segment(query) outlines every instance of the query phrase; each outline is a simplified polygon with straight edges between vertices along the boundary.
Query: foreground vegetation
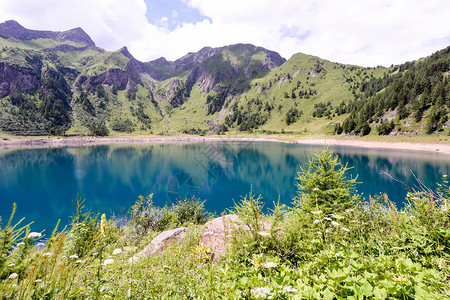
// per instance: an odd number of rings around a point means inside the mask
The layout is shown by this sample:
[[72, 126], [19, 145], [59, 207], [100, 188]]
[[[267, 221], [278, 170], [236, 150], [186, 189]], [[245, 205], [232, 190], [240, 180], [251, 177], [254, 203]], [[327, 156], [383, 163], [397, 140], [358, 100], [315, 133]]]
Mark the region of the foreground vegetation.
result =
[[[12, 221], [15, 208], [10, 219], [0, 227], [0, 294], [5, 299], [278, 299], [447, 299], [450, 295], [450, 189], [445, 175], [437, 190], [409, 191], [404, 209], [398, 210], [385, 194], [363, 200], [355, 191], [356, 179], [347, 177], [347, 166], [343, 166], [334, 154], [325, 150], [312, 158], [297, 174], [298, 195], [290, 207], [274, 203], [272, 210], [264, 209], [262, 199], [251, 192], [231, 209], [247, 226], [233, 232], [227, 254], [215, 263], [210, 250], [198, 243], [202, 235], [202, 224], [211, 217], [204, 211], [203, 202], [195, 198], [180, 200], [171, 207], [159, 208], [152, 205], [152, 196], [140, 197], [130, 209], [125, 227], [122, 219], [97, 215], [85, 209], [81, 199], [76, 200], [76, 210], [69, 227], [60, 231], [56, 228], [44, 243], [40, 241], [45, 236], [30, 231], [28, 226], [20, 227], [22, 223]], [[129, 259], [161, 232], [182, 225], [189, 227], [187, 237], [158, 254], [135, 261]], [[270, 231], [262, 231], [262, 222], [271, 222]]]

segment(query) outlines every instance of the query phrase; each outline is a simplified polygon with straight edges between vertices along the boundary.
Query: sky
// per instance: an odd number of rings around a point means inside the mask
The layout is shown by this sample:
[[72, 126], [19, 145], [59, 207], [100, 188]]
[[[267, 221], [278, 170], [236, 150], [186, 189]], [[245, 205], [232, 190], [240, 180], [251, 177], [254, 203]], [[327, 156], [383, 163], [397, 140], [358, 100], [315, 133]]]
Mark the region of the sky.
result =
[[315, 55], [335, 62], [369, 66], [388, 66], [422, 58], [450, 45], [450, 1], [445, 0], [221, 0], [12, 0], [0, 0], [0, 22], [13, 19], [30, 29], [62, 31], [77, 27], [83, 28], [98, 46], [110, 51], [116, 51], [125, 45], [138, 60], [147, 61], [163, 57], [169, 60], [175, 60], [190, 52], [195, 52], [206, 46], [217, 47], [238, 43], [249, 43], [278, 52], [287, 59], [297, 52]]

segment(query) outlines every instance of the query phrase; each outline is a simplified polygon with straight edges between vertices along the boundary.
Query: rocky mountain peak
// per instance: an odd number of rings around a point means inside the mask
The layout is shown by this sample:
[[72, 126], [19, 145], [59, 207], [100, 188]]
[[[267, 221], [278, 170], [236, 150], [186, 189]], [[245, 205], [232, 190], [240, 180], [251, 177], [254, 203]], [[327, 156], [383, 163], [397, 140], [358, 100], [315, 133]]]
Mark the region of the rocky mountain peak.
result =
[[60, 41], [72, 41], [72, 42], [85, 44], [89, 46], [95, 46], [95, 44], [88, 34], [82, 29], [78, 27], [67, 31], [61, 32], [46, 31], [36, 30], [31, 30], [24, 27], [16, 21], [12, 20], [9, 20], [3, 23], [0, 23], [0, 37], [5, 39], [14, 38], [21, 40], [29, 40], [41, 38], [46, 38], [55, 40]]

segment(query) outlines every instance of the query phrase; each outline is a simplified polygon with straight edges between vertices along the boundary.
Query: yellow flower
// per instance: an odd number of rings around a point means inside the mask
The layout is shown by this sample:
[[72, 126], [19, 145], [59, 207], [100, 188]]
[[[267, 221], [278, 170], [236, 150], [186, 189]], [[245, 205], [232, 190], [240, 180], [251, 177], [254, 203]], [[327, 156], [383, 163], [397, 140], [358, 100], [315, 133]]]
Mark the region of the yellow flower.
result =
[[101, 229], [101, 234], [104, 236], [106, 236], [108, 232], [108, 227], [107, 223], [106, 216], [107, 215], [103, 214], [102, 213], [100, 225]]

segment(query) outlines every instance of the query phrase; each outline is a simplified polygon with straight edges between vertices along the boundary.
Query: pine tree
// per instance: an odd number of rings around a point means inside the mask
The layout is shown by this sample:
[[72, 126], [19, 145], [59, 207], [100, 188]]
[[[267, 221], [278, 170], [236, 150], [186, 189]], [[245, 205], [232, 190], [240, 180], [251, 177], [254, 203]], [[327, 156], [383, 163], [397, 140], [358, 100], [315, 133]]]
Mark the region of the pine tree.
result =
[[337, 155], [327, 149], [314, 155], [313, 159], [309, 160], [307, 170], [300, 166], [300, 170], [297, 175], [297, 181], [298, 195], [297, 200], [299, 205], [304, 212], [320, 211], [326, 215], [342, 212], [355, 206], [355, 201], [359, 199], [359, 196], [354, 194], [355, 188], [356, 178], [346, 179], [346, 173], [350, 168], [340, 163]]

